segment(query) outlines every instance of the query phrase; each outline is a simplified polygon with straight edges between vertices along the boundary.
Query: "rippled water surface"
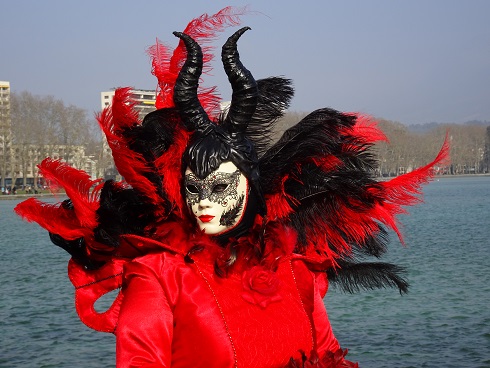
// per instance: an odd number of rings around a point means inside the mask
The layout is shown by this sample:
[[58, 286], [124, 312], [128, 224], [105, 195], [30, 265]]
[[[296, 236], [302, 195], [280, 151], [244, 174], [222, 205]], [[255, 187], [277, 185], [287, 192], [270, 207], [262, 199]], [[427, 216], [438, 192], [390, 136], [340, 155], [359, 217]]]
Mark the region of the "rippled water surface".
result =
[[[490, 193], [490, 177], [445, 178], [430, 184], [425, 190], [425, 204], [410, 209], [411, 215], [401, 217], [407, 247], [403, 247], [393, 239], [388, 260], [407, 267], [411, 288], [409, 294], [401, 296], [394, 290], [383, 290], [347, 295], [331, 289], [325, 301], [334, 331], [343, 347], [349, 349], [349, 357], [365, 368], [412, 367], [432, 367], [459, 368], [490, 367]], [[74, 309], [73, 289], [66, 275], [67, 255], [48, 241], [47, 234], [36, 225], [24, 223], [11, 212], [18, 200], [2, 200], [0, 206], [0, 367], [114, 367], [115, 340], [112, 335], [92, 331], [80, 322]]]
[[331, 289], [325, 301], [334, 330], [343, 347], [348, 348], [350, 358], [360, 362], [361, 367], [452, 367], [456, 368], [477, 367], [490, 367], [490, 177], [485, 177], [443, 179], [433, 182], [425, 188], [424, 204], [410, 209], [410, 215], [401, 217], [406, 244], [405, 248], [393, 241], [388, 259], [406, 267], [411, 286], [408, 295], [400, 296], [395, 290], [382, 290], [352, 295], [341, 294]]

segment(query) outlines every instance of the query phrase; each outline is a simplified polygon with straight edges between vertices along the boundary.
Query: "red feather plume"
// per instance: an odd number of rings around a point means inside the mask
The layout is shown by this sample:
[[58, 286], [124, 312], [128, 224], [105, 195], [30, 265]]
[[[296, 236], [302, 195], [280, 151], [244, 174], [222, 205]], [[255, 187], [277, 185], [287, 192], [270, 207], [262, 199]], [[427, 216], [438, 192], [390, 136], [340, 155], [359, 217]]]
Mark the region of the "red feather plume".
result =
[[[147, 162], [143, 156], [130, 149], [128, 140], [121, 134], [123, 130], [140, 124], [137, 113], [134, 107], [135, 102], [131, 100], [131, 89], [129, 87], [117, 89], [111, 105], [104, 109], [97, 118], [102, 130], [106, 136], [108, 144], [112, 151], [114, 162], [119, 172], [130, 185], [151, 200], [154, 204], [159, 205], [163, 204], [163, 198], [159, 195], [155, 186], [144, 174], [150, 171]], [[157, 206], [161, 208], [163, 212], [163, 206]]]
[[[184, 43], [181, 39], [178, 45], [171, 54], [169, 47], [163, 44], [157, 39], [156, 44], [148, 49], [148, 53], [152, 60], [152, 73], [158, 78], [158, 90], [156, 104], [157, 109], [170, 107], [174, 107], [173, 96], [173, 89], [180, 70], [186, 58], [186, 51]], [[202, 46], [203, 56], [203, 73], [209, 73], [210, 69], [209, 63], [213, 58], [212, 47], [203, 45], [212, 41], [216, 38], [217, 33], [223, 31], [226, 27], [233, 26], [240, 24], [240, 17], [247, 13], [247, 8], [237, 8], [229, 6], [212, 15], [204, 14], [192, 20], [186, 27], [183, 32], [191, 37]], [[211, 118], [215, 118], [219, 113], [219, 98], [216, 87], [206, 89], [200, 88], [198, 93], [201, 104]]]
[[58, 234], [68, 240], [73, 240], [80, 237], [90, 235], [97, 224], [96, 212], [99, 205], [98, 199], [102, 185], [101, 180], [91, 180], [90, 176], [82, 170], [78, 170], [61, 161], [47, 158], [39, 165], [38, 165], [40, 172], [49, 183], [50, 187], [53, 191], [59, 188], [63, 188], [73, 205], [73, 210], [64, 208], [59, 204], [52, 204], [44, 203], [34, 199], [30, 199], [19, 204], [15, 209], [18, 214], [28, 221], [34, 221], [50, 232]]
[[388, 139], [384, 133], [378, 128], [378, 122], [370, 116], [357, 113], [349, 113], [351, 114], [346, 114], [347, 116], [351, 115], [356, 117], [356, 123], [351, 129], [353, 135], [370, 143], [373, 143], [381, 141], [388, 141]]
[[63, 208], [59, 203], [53, 204], [42, 202], [34, 198], [30, 198], [16, 205], [14, 211], [25, 220], [29, 222], [35, 222], [45, 229], [49, 232], [57, 234], [68, 240], [74, 240], [84, 236], [88, 236], [92, 233], [93, 229], [87, 228], [82, 226], [78, 218], [73, 210]]
[[373, 188], [369, 189], [376, 195], [381, 195], [384, 199], [383, 208], [376, 207], [376, 211], [381, 221], [393, 229], [397, 234], [403, 244], [403, 239], [402, 235], [398, 229], [395, 216], [407, 212], [402, 206], [408, 206], [416, 204], [422, 201], [421, 196], [422, 185], [426, 184], [432, 179], [435, 174], [435, 167], [439, 165], [447, 165], [449, 161], [449, 151], [450, 149], [449, 142], [447, 134], [441, 149], [436, 157], [431, 163], [385, 182], [381, 182], [381, 194], [378, 188]]
[[286, 218], [294, 211], [289, 202], [290, 200], [294, 205], [298, 205], [298, 201], [292, 196], [287, 193], [284, 186], [286, 181], [289, 179], [289, 175], [285, 175], [281, 180], [278, 190], [278, 192], [271, 194], [266, 197], [267, 213], [270, 220], [277, 220], [281, 219]]
[[98, 202], [99, 195], [103, 184], [101, 179], [91, 180], [90, 176], [84, 171], [75, 169], [62, 161], [46, 158], [38, 167], [44, 178], [49, 182], [51, 187], [60, 187], [64, 189], [67, 195], [71, 199], [74, 209], [74, 211], [82, 226], [93, 229], [97, 226], [96, 211], [99, 205]]
[[191, 133], [188, 132], [181, 127], [175, 128], [174, 142], [165, 153], [155, 160], [155, 165], [162, 180], [162, 185], [165, 189], [166, 194], [168, 199], [172, 205], [174, 213], [181, 218], [184, 217], [183, 212], [185, 209], [185, 203], [181, 192], [182, 178], [182, 157], [187, 146], [189, 138]]

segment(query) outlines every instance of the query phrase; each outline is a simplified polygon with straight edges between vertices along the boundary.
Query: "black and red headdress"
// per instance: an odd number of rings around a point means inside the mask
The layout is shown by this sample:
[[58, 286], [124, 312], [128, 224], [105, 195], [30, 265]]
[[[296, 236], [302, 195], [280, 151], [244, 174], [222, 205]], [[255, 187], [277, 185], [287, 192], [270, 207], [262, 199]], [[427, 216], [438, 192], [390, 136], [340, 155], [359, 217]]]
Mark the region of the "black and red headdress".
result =
[[264, 214], [265, 204], [260, 186], [258, 167], [258, 159], [254, 144], [247, 136], [247, 128], [256, 109], [259, 91], [255, 80], [252, 75], [240, 62], [236, 45], [238, 38], [249, 28], [242, 28], [227, 40], [222, 50], [222, 57], [224, 68], [227, 74], [233, 90], [232, 100], [227, 112], [218, 123], [211, 121], [199, 101], [197, 91], [198, 83], [202, 68], [202, 54], [200, 46], [190, 37], [182, 33], [174, 33], [184, 41], [188, 52], [186, 61], [181, 70], [174, 89], [174, 101], [185, 125], [193, 133], [183, 157], [184, 163], [199, 177], [203, 178], [219, 167], [222, 162], [229, 161], [233, 162], [247, 178]]

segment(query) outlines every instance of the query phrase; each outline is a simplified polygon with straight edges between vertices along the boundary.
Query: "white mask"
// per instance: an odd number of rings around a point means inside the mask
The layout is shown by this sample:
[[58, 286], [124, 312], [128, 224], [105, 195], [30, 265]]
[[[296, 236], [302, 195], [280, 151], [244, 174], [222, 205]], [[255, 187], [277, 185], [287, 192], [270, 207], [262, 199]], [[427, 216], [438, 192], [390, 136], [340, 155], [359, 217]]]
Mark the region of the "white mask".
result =
[[248, 199], [248, 180], [231, 161], [225, 161], [216, 170], [212, 172], [204, 179], [199, 179], [188, 167], [185, 172], [185, 179], [186, 201], [191, 212], [196, 217], [199, 228], [207, 234], [214, 235], [220, 234], [227, 230], [229, 230], [239, 223], [242, 218]]

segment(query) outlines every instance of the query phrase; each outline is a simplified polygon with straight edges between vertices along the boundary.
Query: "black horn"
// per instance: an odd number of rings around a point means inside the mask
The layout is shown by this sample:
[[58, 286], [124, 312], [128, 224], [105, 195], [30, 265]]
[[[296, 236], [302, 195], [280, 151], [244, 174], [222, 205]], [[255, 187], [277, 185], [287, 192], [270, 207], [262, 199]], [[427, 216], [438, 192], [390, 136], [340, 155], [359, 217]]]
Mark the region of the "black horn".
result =
[[172, 32], [175, 36], [180, 38], [185, 44], [187, 52], [187, 57], [185, 62], [180, 71], [174, 87], [174, 102], [179, 111], [184, 123], [189, 130], [204, 129], [207, 125], [211, 123], [207, 114], [199, 101], [197, 92], [200, 77], [202, 72], [203, 62], [203, 56], [201, 48], [190, 36], [180, 32]]
[[222, 47], [222, 60], [225, 71], [227, 75], [233, 91], [231, 104], [226, 118], [224, 123], [232, 135], [244, 133], [256, 109], [258, 97], [258, 91], [257, 84], [250, 71], [244, 67], [239, 58], [239, 54], [237, 50], [237, 41], [243, 33], [250, 29], [250, 27], [244, 27], [233, 34]]

